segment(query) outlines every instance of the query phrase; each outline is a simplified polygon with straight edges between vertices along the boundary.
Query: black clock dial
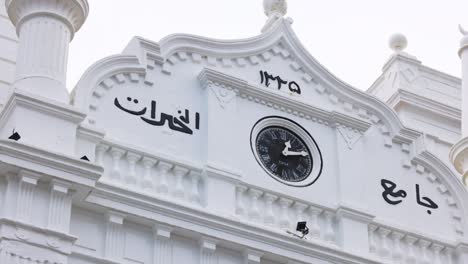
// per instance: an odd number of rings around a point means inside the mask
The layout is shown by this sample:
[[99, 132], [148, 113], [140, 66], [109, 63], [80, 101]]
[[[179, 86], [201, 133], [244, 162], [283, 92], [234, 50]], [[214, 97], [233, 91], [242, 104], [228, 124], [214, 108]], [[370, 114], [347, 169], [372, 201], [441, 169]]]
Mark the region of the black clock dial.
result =
[[276, 126], [263, 128], [257, 136], [255, 146], [258, 157], [264, 168], [273, 175], [287, 182], [300, 182], [306, 179], [311, 173], [313, 166], [313, 160], [309, 149], [303, 140], [293, 132], [284, 128]]

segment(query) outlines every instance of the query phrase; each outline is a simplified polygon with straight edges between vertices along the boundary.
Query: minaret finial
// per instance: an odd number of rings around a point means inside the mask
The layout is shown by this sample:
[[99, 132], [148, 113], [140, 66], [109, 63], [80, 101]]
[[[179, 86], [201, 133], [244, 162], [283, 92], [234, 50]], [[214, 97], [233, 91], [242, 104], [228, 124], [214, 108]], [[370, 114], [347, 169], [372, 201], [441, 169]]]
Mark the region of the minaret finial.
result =
[[282, 17], [286, 15], [287, 11], [287, 1], [285, 0], [264, 0], [263, 3], [265, 15], [269, 18], [272, 16]]
[[263, 2], [264, 12], [268, 19], [262, 31], [263, 32], [267, 30], [271, 27], [272, 24], [278, 20], [286, 15], [288, 6], [287, 5], [287, 1], [285, 0], [264, 0]]
[[400, 53], [404, 51], [408, 44], [408, 40], [407, 40], [406, 36], [400, 33], [394, 33], [389, 39], [389, 45], [392, 50], [396, 53]]

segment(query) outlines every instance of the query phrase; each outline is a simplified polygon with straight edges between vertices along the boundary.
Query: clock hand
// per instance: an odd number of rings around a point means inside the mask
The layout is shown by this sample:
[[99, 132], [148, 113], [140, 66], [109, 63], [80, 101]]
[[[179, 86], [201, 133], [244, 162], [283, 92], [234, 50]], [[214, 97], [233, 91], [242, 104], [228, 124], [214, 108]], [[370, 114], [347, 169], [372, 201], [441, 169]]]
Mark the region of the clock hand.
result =
[[291, 149], [291, 143], [292, 142], [288, 141], [284, 143], [285, 145], [285, 147], [283, 151], [282, 152], [283, 155], [287, 156], [287, 154], [290, 147]]
[[303, 157], [310, 155], [307, 152], [303, 151], [299, 152], [289, 151], [283, 151], [283, 154], [286, 156], [305, 156]]

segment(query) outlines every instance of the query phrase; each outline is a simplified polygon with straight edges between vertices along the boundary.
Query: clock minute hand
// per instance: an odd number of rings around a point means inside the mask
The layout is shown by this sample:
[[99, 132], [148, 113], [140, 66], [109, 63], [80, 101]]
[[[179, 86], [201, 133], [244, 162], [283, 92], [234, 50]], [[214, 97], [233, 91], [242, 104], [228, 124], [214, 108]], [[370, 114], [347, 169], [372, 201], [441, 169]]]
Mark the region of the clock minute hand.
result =
[[282, 153], [286, 156], [308, 156], [308, 153], [304, 151], [299, 152], [289, 151], [285, 151]]

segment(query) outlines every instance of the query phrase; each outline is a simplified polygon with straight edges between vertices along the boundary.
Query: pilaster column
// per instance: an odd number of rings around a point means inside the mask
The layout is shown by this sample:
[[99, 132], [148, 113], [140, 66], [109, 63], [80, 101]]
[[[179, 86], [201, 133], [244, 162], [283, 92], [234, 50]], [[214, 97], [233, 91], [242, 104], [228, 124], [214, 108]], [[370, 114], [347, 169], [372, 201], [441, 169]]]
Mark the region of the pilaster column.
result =
[[210, 238], [202, 237], [199, 242], [200, 246], [200, 264], [216, 264], [218, 263], [218, 259], [216, 255], [217, 240], [215, 240]]
[[20, 180], [19, 185], [17, 202], [16, 211], [17, 220], [27, 223], [31, 223], [31, 213], [34, 200], [35, 189], [37, 185], [40, 175], [27, 171], [20, 171], [19, 174]]
[[20, 179], [16, 174], [10, 173], [6, 176], [7, 182], [2, 211], [2, 216], [4, 217], [12, 220], [16, 218], [17, 194], [18, 196], [19, 182]]
[[36, 0], [7, 0], [5, 4], [9, 16], [16, 28], [17, 34], [19, 38], [19, 44], [17, 56], [15, 86], [20, 89], [27, 91], [31, 93], [69, 104], [69, 96], [66, 86], [66, 76], [67, 68], [69, 43], [85, 21], [88, 14], [88, 4], [86, 0], [41, 0], [39, 5]]
[[171, 237], [172, 228], [168, 226], [160, 225], [156, 224], [153, 228], [154, 238], [153, 262], [153, 264], [172, 264], [173, 260], [172, 259], [172, 243], [170, 239]]
[[246, 250], [245, 254], [244, 252], [245, 259], [244, 263], [247, 264], [260, 264], [261, 262], [261, 258], [264, 254], [262, 252], [251, 250]]
[[119, 262], [123, 259], [124, 243], [124, 232], [123, 227], [124, 219], [126, 215], [116, 212], [111, 211], [107, 215], [107, 222], [106, 231], [105, 244], [104, 257], [109, 260]]
[[64, 233], [69, 233], [69, 228], [71, 213], [72, 202], [70, 192], [69, 194], [70, 184], [62, 181], [55, 180], [51, 182], [50, 195], [49, 209], [48, 216], [48, 221], [47, 225], [49, 229], [58, 231]]

